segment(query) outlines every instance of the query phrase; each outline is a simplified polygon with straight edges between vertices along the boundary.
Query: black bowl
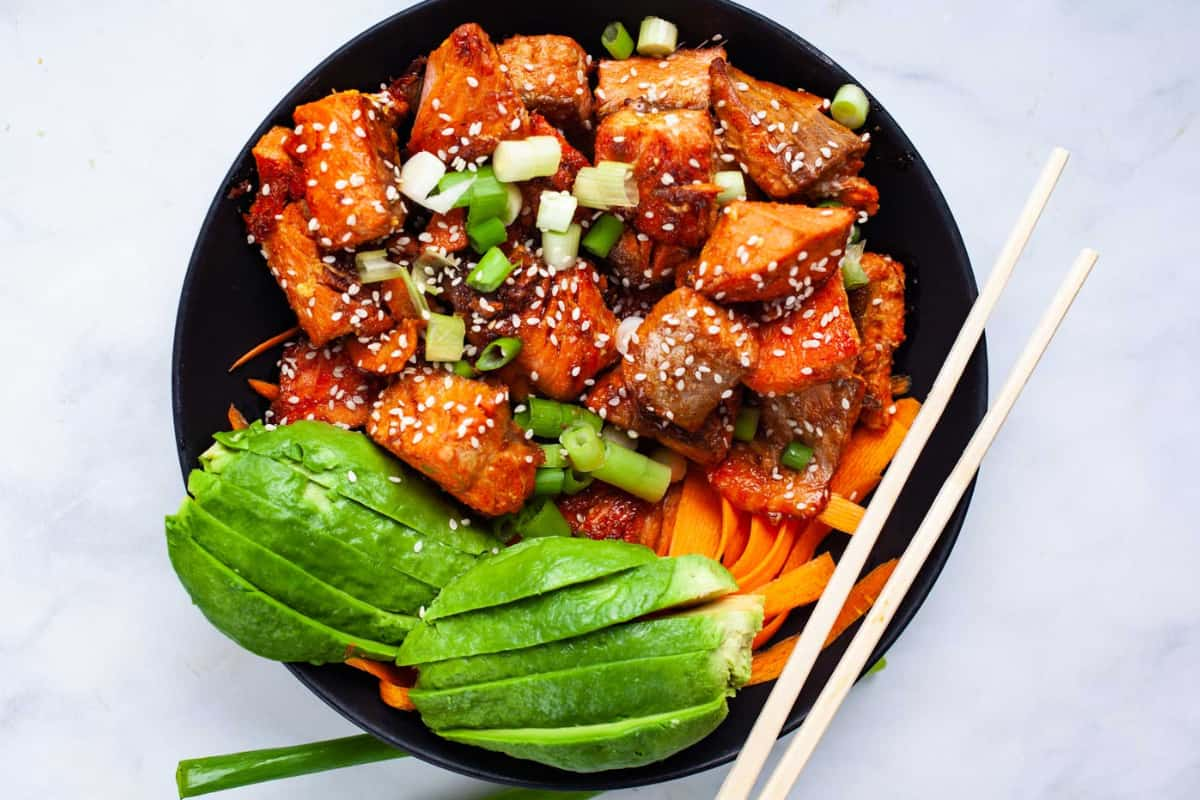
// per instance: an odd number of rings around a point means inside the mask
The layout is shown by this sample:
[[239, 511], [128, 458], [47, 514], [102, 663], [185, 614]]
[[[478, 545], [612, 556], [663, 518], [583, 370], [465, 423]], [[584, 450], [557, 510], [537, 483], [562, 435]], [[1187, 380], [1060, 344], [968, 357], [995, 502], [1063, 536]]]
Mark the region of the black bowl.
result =
[[[571, 35], [599, 58], [599, 34], [609, 21], [621, 18], [636, 33], [636, 23], [649, 12], [678, 23], [682, 45], [722, 34], [732, 62], [757, 77], [831, 96], [839, 85], [855, 80], [811, 44], [770, 20], [725, 0], [657, 0], [651, 5], [631, 0], [611, 0], [601, 8], [585, 4], [565, 8], [555, 0], [532, 0], [510, 5], [472, 0], [431, 0], [395, 15], [350, 41], [303, 78], [252, 133], [216, 194], [201, 229], [182, 290], [175, 336], [172, 383], [175, 429], [181, 466], [186, 476], [215, 431], [227, 428], [226, 409], [231, 401], [246, 411], [262, 410], [263, 402], [247, 389], [246, 377], [273, 378], [273, 359], [262, 357], [234, 375], [226, 367], [247, 347], [293, 324], [294, 318], [255, 249], [247, 245], [241, 217], [245, 201], [227, 199], [228, 190], [253, 174], [250, 146], [273, 124], [290, 125], [291, 109], [339, 88], [372, 89], [401, 71], [413, 57], [433, 49], [458, 23], [478, 21], [497, 42], [510, 34], [552, 32]], [[911, 375], [914, 395], [924, 397], [977, 292], [960, 233], [928, 168], [891, 116], [874, 100], [869, 120], [872, 144], [864, 174], [880, 188], [883, 209], [865, 230], [873, 249], [891, 254], [907, 265], [909, 280], [908, 341], [898, 355], [898, 371]], [[429, 732], [415, 715], [396, 712], [379, 702], [375, 680], [343, 666], [288, 665], [294, 675], [340, 713], [370, 733], [425, 760], [474, 777], [497, 782], [560, 789], [613, 789], [679, 778], [728, 762], [737, 754], [768, 693], [769, 685], [748, 688], [732, 701], [729, 719], [704, 741], [668, 759], [642, 768], [580, 775], [444, 741]], [[900, 554], [986, 408], [986, 355], [981, 344], [876, 548], [870, 566]], [[946, 561], [963, 522], [970, 496], [968, 492], [878, 648], [881, 655], [912, 619]], [[822, 656], [785, 729], [796, 728], [838, 660], [850, 636], [845, 636]], [[796, 632], [804, 622], [804, 615], [794, 613], [780, 635]]]

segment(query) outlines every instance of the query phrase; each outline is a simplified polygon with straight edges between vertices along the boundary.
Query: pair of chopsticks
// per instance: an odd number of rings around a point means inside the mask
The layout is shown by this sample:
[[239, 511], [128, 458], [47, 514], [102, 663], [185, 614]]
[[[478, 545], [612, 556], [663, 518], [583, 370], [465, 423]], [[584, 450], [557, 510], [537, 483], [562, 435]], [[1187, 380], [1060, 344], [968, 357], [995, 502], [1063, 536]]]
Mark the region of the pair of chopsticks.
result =
[[[832, 577], [814, 609], [737, 760], [717, 794], [717, 800], [743, 800], [748, 797], [835, 620], [877, 540], [903, 486], [946, 407], [992, 313], [1070, 155], [1065, 149], [1054, 149], [1003, 248], [989, 278], [968, 315], [914, 423], [882, 479]], [[783, 800], [793, 785], [873, 651], [966, 490], [985, 455], [1098, 258], [1097, 252], [1084, 248], [1075, 261], [1013, 367], [1000, 392], [938, 494], [895, 569], [760, 795], [758, 800]]]

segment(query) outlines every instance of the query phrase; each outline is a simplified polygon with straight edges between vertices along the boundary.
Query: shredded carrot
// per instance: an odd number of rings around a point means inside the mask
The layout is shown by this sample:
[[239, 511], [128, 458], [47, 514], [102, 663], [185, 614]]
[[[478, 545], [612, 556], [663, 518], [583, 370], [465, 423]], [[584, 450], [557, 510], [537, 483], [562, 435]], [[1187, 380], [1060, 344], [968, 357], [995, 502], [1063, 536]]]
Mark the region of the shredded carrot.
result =
[[774, 680], [779, 677], [794, 648], [799, 635], [793, 635], [782, 640], [771, 647], [753, 654], [752, 661], [751, 675], [746, 685], [755, 685]]
[[266, 399], [273, 402], [279, 396], [279, 386], [270, 382], [253, 379], [248, 379], [247, 382], [252, 390]]
[[702, 470], [693, 467], [686, 475], [675, 516], [672, 535], [668, 555], [673, 556], [689, 554], [698, 554], [713, 558], [718, 557], [722, 523], [721, 497], [710, 485]]
[[782, 575], [761, 587], [758, 592], [764, 596], [764, 615], [769, 617], [800, 606], [815, 602], [824, 590], [835, 569], [835, 564], [828, 552]]
[[351, 658], [344, 661], [347, 665], [368, 673], [374, 676], [382, 681], [398, 685], [411, 684], [410, 676], [406, 675], [405, 671], [391, 663], [357, 658]]
[[733, 506], [722, 497], [722, 533], [723, 545], [721, 551], [721, 561], [728, 568], [735, 564], [744, 551], [748, 541], [750, 521], [748, 515]]
[[250, 426], [244, 416], [236, 406], [230, 403], [227, 413], [227, 418], [232, 430], [242, 430]]
[[662, 523], [659, 536], [655, 548], [656, 555], [666, 556], [670, 549], [674, 533], [675, 523], [682, 496], [682, 483], [675, 483], [668, 491], [663, 503]]
[[835, 529], [851, 533], [857, 528], [866, 510], [852, 501], [837, 494], [831, 494], [828, 504], [820, 514], [817, 519]]
[[854, 431], [841, 455], [838, 465], [830, 484], [831, 491], [855, 502], [861, 501], [877, 482], [901, 444], [920, 408], [920, 403], [913, 398], [904, 398], [895, 402], [896, 412], [887, 428], [877, 431], [861, 428]]
[[386, 681], [380, 681], [380, 696], [384, 703], [394, 708], [405, 711], [415, 711], [416, 707], [411, 700], [408, 687], [393, 684]]
[[776, 528], [769, 523], [766, 518], [760, 515], [755, 515], [750, 518], [749, 537], [743, 553], [729, 569], [735, 578], [740, 579], [749, 573], [762, 562], [770, 551], [776, 537]]
[[231, 372], [271, 348], [282, 343], [295, 336], [300, 332], [299, 326], [295, 326], [262, 342], [249, 350], [239, 358], [230, 366], [228, 371]]
[[797, 538], [787, 559], [780, 572], [785, 573], [802, 565], [812, 560], [815, 556], [817, 549], [832, 530], [829, 526], [819, 520], [815, 519], [805, 524]]
[[759, 564], [751, 568], [749, 572], [739, 579], [740, 591], [748, 593], [754, 591], [776, 577], [780, 572], [792, 549], [802, 523], [789, 518], [780, 525], [771, 548]]
[[785, 612], [765, 621], [761, 629], [756, 635], [753, 640], [752, 649], [756, 650], [762, 646], [772, 638], [787, 619], [789, 612]]

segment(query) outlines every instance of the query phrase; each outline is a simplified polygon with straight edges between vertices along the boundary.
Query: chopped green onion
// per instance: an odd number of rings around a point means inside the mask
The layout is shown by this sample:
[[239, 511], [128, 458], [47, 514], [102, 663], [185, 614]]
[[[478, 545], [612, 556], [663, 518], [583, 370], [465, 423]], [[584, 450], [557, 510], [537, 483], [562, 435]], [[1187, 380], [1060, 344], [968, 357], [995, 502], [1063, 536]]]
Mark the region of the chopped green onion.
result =
[[430, 308], [424, 294], [407, 269], [405, 269], [397, 276], [404, 285], [409, 297], [409, 300], [415, 311], [420, 315], [422, 319], [428, 319], [430, 314]]
[[798, 471], [804, 469], [812, 458], [813, 452], [812, 448], [802, 442], [797, 440], [789, 443], [784, 449], [780, 457], [780, 462], [783, 466]]
[[518, 413], [514, 420], [526, 430], [533, 430], [535, 436], [557, 440], [563, 431], [578, 422], [585, 422], [598, 432], [602, 429], [603, 421], [599, 416], [587, 409], [578, 406], [561, 403], [547, 399], [534, 397], [529, 399], [527, 412]]
[[390, 261], [386, 250], [359, 251], [355, 256], [355, 261], [360, 281], [365, 284], [383, 281], [401, 277], [401, 273], [407, 273], [405, 267]]
[[493, 217], [502, 219], [506, 214], [508, 202], [508, 196], [504, 185], [490, 173], [477, 177], [470, 190], [468, 224], [474, 221], [482, 221]]
[[634, 176], [632, 165], [623, 162], [601, 161], [594, 167], [584, 167], [579, 170], [572, 191], [581, 206], [605, 210], [617, 207], [628, 208], [638, 206], [639, 195]]
[[561, 233], [566, 232], [573, 220], [578, 203], [575, 197], [568, 192], [543, 191], [540, 196], [540, 202], [536, 222], [536, 227], [541, 230]]
[[578, 224], [570, 224], [564, 233], [556, 233], [552, 231], [544, 231], [542, 235], [542, 258], [547, 265], [556, 269], [566, 269], [574, 266], [577, 259], [582, 227]]
[[747, 196], [746, 187], [743, 174], [740, 170], [729, 170], [716, 172], [712, 182], [722, 187], [722, 191], [717, 197], [717, 203], [722, 204], [737, 200], [744, 200]]
[[753, 440], [756, 434], [760, 418], [761, 410], [757, 407], [744, 407], [739, 410], [735, 423], [733, 435], [734, 439], [744, 442], [749, 442]]
[[886, 657], [880, 657], [880, 659], [868, 669], [865, 675], [872, 675], [881, 671], [887, 667], [887, 661]]
[[481, 254], [502, 243], [507, 239], [507, 231], [502, 221], [494, 216], [485, 220], [468, 223], [466, 227], [468, 238], [473, 249]]
[[865, 123], [869, 109], [869, 101], [864, 91], [858, 86], [854, 84], [845, 84], [838, 89], [833, 99], [830, 109], [831, 115], [836, 121], [849, 128], [856, 129], [860, 127]]
[[672, 23], [657, 17], [650, 16], [643, 19], [640, 27], [637, 45], [637, 52], [642, 55], [660, 57], [668, 55], [676, 49], [678, 32], [676, 26]]
[[605, 462], [590, 474], [597, 479], [613, 485], [649, 502], [658, 502], [664, 496], [671, 482], [671, 468], [635, 451], [622, 448], [610, 443], [605, 443]]
[[443, 162], [430, 152], [417, 152], [402, 165], [400, 179], [400, 192], [417, 203], [424, 205], [432, 191], [436, 188], [446, 171]]
[[863, 240], [861, 226], [856, 222], [852, 224], [849, 240], [850, 244], [856, 244]]
[[459, 262], [456, 258], [443, 255], [432, 250], [427, 250], [418, 256], [412, 267], [412, 280], [419, 290], [425, 294], [435, 296], [441, 294], [442, 290], [440, 286], [433, 283], [435, 277], [448, 268], [457, 267]]
[[683, 479], [687, 472], [687, 458], [665, 446], [660, 446], [651, 451], [650, 458], [668, 467], [671, 471], [670, 482], [674, 483]]
[[434, 362], [455, 362], [462, 358], [466, 330], [465, 321], [460, 317], [436, 313], [430, 313], [425, 334], [425, 359]]
[[502, 337], [494, 340], [485, 346], [475, 364], [475, 368], [481, 372], [493, 371], [510, 363], [520, 352], [522, 348], [522, 340], [517, 337]]
[[605, 454], [604, 443], [594, 428], [585, 423], [576, 423], [561, 434], [559, 440], [561, 444], [567, 453], [573, 468], [582, 472], [590, 472], [604, 464]]
[[509, 183], [504, 183], [507, 200], [506, 210], [503, 219], [506, 226], [512, 225], [520, 215], [523, 207], [524, 199], [519, 189], [515, 184]]
[[816, 204], [815, 208], [841, 208], [845, 206], [841, 201], [833, 199], [826, 199]]
[[[437, 193], [433, 197], [449, 191], [463, 182], [473, 183], [476, 179], [486, 176], [493, 176], [492, 167], [484, 166], [475, 171], [465, 171], [447, 172], [437, 184]], [[465, 195], [459, 198], [452, 207], [465, 207], [469, 205], [471, 193], [469, 190]]]
[[581, 473], [571, 469], [564, 470], [564, 478], [563, 493], [567, 495], [572, 495], [577, 494], [591, 485], [594, 479], [593, 475], [589, 473]]
[[568, 464], [566, 452], [560, 444], [556, 442], [552, 444], [540, 444], [539, 446], [543, 452], [544, 456], [543, 468], [565, 468]]
[[555, 496], [562, 493], [564, 484], [565, 470], [561, 468], [540, 468], [535, 471], [534, 496]]
[[559, 168], [562, 153], [560, 141], [555, 136], [534, 136], [521, 140], [506, 140], [499, 143], [493, 155], [492, 163], [495, 177], [499, 180], [508, 183], [523, 181], [555, 174]]
[[494, 246], [489, 248], [477, 264], [467, 276], [466, 283], [469, 287], [481, 292], [493, 292], [506, 280], [513, 270], [514, 266], [499, 248]]
[[453, 364], [452, 370], [458, 375], [465, 378], [474, 378], [478, 375], [476, 369], [466, 360], [460, 359]]
[[601, 437], [607, 441], [626, 449], [636, 449], [638, 442], [635, 434], [607, 423], [601, 431]]
[[517, 411], [513, 413], [513, 421], [520, 427], [525, 430], [530, 430], [532, 414], [528, 406], [519, 406]]
[[632, 55], [634, 48], [634, 41], [625, 26], [621, 22], [617, 21], [608, 24], [602, 33], [601, 41], [605, 48], [614, 59], [625, 59]]
[[605, 213], [593, 222], [587, 233], [583, 238], [581, 244], [583, 248], [600, 258], [606, 258], [622, 235], [624, 231], [624, 224], [620, 218], [610, 213]]
[[847, 245], [841, 263], [841, 273], [845, 287], [848, 291], [864, 287], [869, 284], [869, 279], [861, 264], [861, 259], [865, 246], [865, 241], [853, 244]]

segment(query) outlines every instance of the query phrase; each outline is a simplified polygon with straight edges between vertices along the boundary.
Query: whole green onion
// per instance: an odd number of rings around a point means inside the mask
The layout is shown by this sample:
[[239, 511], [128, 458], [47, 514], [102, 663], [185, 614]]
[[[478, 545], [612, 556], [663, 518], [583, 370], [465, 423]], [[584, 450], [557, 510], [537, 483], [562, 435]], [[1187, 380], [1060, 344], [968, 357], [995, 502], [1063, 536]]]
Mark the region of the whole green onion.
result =
[[605, 48], [614, 59], [623, 60], [632, 55], [634, 48], [634, 40], [621, 22], [617, 21], [608, 24], [602, 33], [601, 41]]
[[480, 292], [492, 292], [499, 288], [512, 272], [515, 267], [498, 247], [493, 246], [486, 251], [478, 263], [467, 276], [466, 281], [467, 285]]
[[804, 469], [810, 461], [813, 455], [813, 451], [811, 447], [797, 440], [789, 443], [784, 449], [780, 457], [780, 464], [786, 467], [798, 471]]
[[670, 468], [635, 451], [622, 448], [606, 441], [604, 463], [590, 473], [595, 478], [622, 489], [642, 499], [652, 502], [658, 502], [665, 494], [671, 482], [671, 472]]
[[501, 337], [486, 345], [475, 363], [475, 368], [481, 372], [496, 370], [510, 363], [522, 350], [522, 340], [517, 337]]
[[865, 123], [869, 110], [869, 101], [864, 91], [858, 86], [854, 84], [847, 84], [840, 87], [833, 98], [830, 109], [831, 115], [836, 121], [849, 128], [856, 129], [860, 127]]
[[540, 468], [535, 471], [534, 496], [557, 496], [563, 492], [565, 476], [565, 470], [561, 468]]
[[735, 422], [733, 436], [737, 441], [749, 442], [753, 440], [756, 434], [759, 423], [761, 411], [758, 407], [747, 406], [740, 409]]
[[502, 221], [494, 216], [489, 218], [468, 223], [466, 227], [467, 236], [472, 247], [478, 253], [486, 253], [489, 249], [502, 243], [507, 239], [507, 231]]
[[574, 469], [584, 472], [590, 472], [602, 465], [605, 457], [604, 444], [596, 430], [588, 424], [580, 422], [573, 425], [561, 434], [559, 440], [565, 450]]
[[521, 413], [517, 414], [515, 419], [520, 425], [528, 430], [533, 430], [535, 436], [557, 440], [562, 432], [577, 422], [585, 422], [598, 432], [602, 429], [603, 421], [599, 416], [584, 408], [542, 398], [533, 397], [528, 400], [528, 417]]
[[620, 218], [610, 213], [606, 213], [593, 222], [587, 233], [582, 240], [582, 247], [597, 257], [606, 258], [622, 235], [624, 231], [624, 224]]

